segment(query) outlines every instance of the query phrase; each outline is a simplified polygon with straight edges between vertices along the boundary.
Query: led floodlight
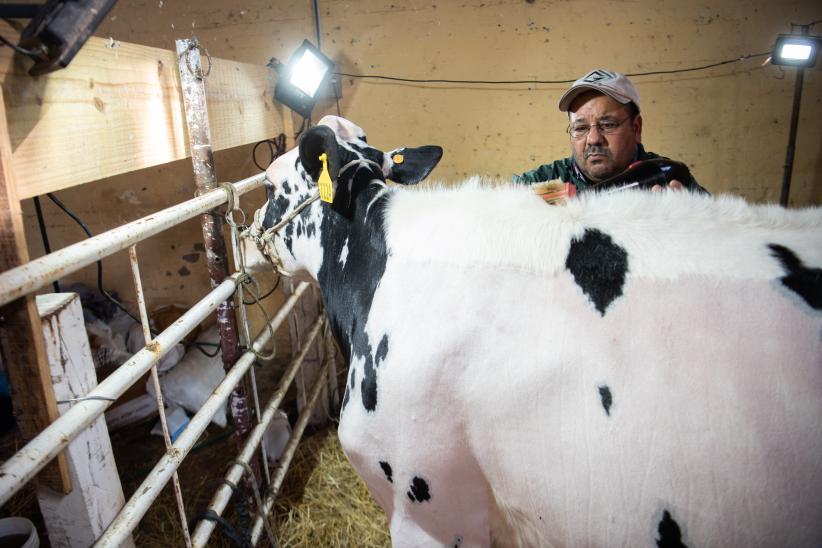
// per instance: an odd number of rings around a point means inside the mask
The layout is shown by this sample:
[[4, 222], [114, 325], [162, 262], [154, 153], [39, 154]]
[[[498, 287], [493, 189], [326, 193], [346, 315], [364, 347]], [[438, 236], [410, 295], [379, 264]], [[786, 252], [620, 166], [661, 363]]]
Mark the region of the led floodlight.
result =
[[274, 98], [306, 118], [310, 116], [316, 101], [318, 90], [331, 74], [335, 64], [308, 41], [304, 40], [302, 44], [294, 53], [285, 67], [281, 70], [279, 79], [276, 85]]
[[782, 34], [777, 37], [773, 50], [771, 62], [775, 65], [806, 67], [812, 67], [815, 65], [822, 38], [815, 36]]

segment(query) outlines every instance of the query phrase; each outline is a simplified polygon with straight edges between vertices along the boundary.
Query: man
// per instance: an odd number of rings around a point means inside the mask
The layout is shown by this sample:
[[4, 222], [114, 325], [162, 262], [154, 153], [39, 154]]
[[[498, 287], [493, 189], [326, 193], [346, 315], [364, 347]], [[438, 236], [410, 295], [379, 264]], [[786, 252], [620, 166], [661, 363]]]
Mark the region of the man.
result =
[[[575, 184], [578, 190], [584, 190], [593, 184], [623, 172], [633, 162], [661, 157], [645, 150], [641, 143], [642, 118], [640, 114], [640, 102], [637, 90], [628, 78], [622, 74], [600, 69], [590, 72], [578, 80], [564, 93], [559, 102], [560, 111], [569, 113], [569, 133], [572, 151], [571, 157], [555, 161], [519, 175], [514, 175], [514, 182], [529, 184], [557, 179]], [[696, 191], [706, 192], [691, 176], [690, 181], [671, 181], [667, 186], [674, 189], [683, 189], [683, 182]], [[651, 189], [657, 191], [663, 190], [659, 184]]]

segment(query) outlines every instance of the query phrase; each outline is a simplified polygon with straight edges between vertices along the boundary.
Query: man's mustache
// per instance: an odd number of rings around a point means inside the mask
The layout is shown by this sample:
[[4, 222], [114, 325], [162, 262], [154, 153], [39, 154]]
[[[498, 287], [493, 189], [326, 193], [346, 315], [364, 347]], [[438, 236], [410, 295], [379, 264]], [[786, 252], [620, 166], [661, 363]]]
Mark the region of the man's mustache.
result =
[[610, 158], [610, 150], [606, 147], [595, 145], [591, 145], [586, 147], [584, 153], [584, 157], [587, 158], [592, 155], [596, 154], [605, 156]]

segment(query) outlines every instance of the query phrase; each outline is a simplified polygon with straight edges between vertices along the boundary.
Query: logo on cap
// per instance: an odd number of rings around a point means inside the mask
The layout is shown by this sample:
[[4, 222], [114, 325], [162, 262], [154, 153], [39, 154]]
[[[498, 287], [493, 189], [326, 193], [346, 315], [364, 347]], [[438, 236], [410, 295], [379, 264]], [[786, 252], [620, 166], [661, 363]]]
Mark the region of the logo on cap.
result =
[[590, 83], [594, 83], [615, 78], [615, 74], [602, 70], [594, 70], [583, 78], [581, 82]]

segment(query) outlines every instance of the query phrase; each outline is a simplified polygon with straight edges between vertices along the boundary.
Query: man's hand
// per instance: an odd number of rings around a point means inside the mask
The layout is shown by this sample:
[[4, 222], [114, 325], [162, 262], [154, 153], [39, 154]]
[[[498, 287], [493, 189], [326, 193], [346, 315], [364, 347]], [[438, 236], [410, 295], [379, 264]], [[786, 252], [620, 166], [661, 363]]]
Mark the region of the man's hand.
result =
[[651, 191], [656, 192], [660, 192], [666, 188], [679, 191], [684, 189], [684, 185], [680, 181], [676, 180], [672, 180], [664, 187], [661, 185], [656, 185], [651, 188]]

